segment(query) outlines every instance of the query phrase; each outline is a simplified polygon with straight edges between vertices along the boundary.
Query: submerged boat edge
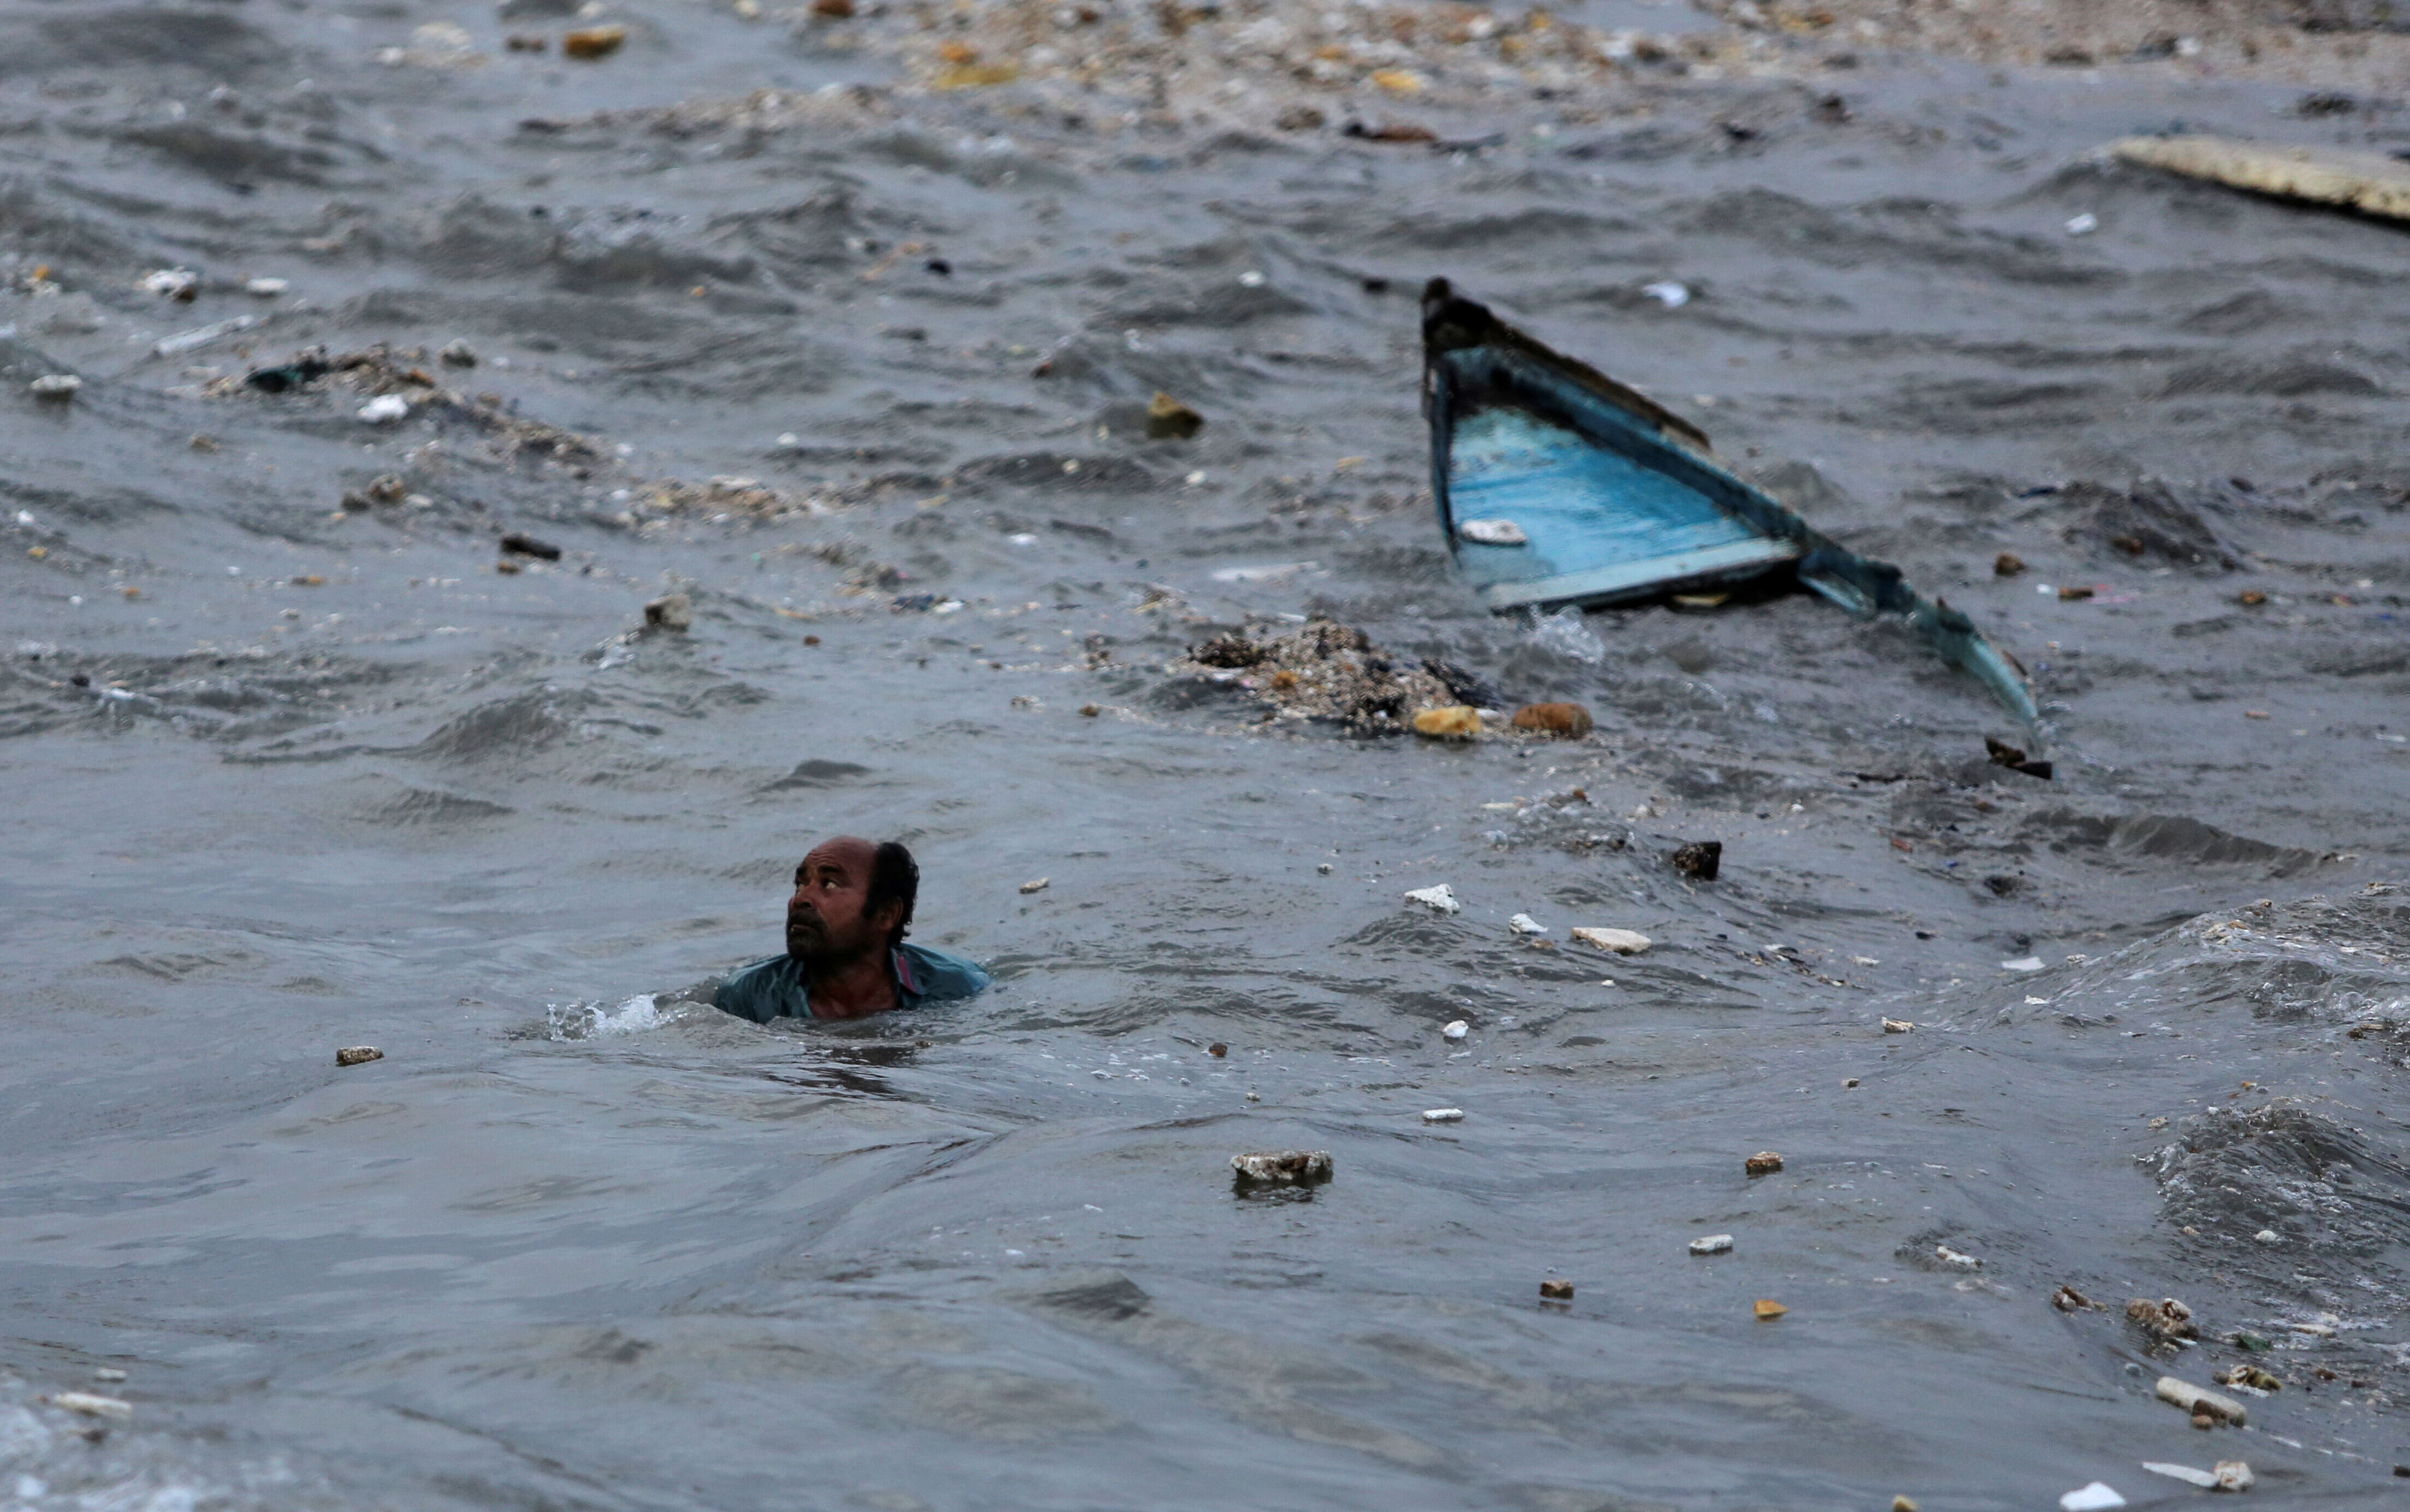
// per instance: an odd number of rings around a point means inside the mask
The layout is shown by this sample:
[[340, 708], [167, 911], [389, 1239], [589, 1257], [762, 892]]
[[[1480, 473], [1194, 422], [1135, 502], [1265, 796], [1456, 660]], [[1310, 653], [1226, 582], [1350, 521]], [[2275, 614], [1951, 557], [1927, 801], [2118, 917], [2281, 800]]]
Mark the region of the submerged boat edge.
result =
[[1460, 547], [1448, 492], [1457, 366], [1473, 361], [1543, 375], [1581, 397], [1580, 410], [1606, 413], [1642, 437], [1660, 444], [1728, 491], [1769, 542], [1788, 542], [1790, 549], [1698, 563], [1691, 570], [1670, 557], [1666, 574], [1634, 582], [1629, 574], [1594, 571], [1483, 587], [1475, 594], [1494, 614], [1561, 607], [1603, 607], [1691, 588], [1749, 580], [1793, 560], [1801, 583], [1861, 618], [1893, 614], [1905, 618], [1938, 657], [1980, 680], [1995, 699], [2037, 734], [2045, 729], [2029, 686], [2007, 657], [1988, 642], [1967, 614], [1915, 592], [1897, 567], [1851, 551], [1810, 527], [1802, 516], [1717, 460], [1706, 432], [1643, 394], [1512, 327], [1481, 303], [1458, 295], [1445, 278], [1433, 278], [1424, 292], [1422, 404], [1430, 433], [1433, 502], [1444, 541], [1461, 572]]

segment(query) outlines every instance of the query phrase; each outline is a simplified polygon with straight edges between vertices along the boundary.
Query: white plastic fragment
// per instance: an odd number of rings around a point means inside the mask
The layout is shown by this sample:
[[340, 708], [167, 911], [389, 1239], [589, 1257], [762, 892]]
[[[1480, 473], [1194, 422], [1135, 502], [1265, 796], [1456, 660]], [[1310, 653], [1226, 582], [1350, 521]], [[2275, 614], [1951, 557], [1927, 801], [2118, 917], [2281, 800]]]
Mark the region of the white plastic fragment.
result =
[[1881, 1021], [1882, 1032], [1886, 1034], [1905, 1034], [1914, 1032], [1915, 1026], [1913, 1022], [1883, 1017]]
[[1469, 1034], [1469, 1025], [1463, 1019], [1450, 1022], [1443, 1027], [1442, 1032], [1445, 1038], [1453, 1040], [1460, 1040]]
[[1641, 292], [1668, 309], [1680, 308], [1689, 302], [1692, 293], [1687, 286], [1677, 282], [1668, 280], [1652, 283], [1644, 286]]
[[2199, 1416], [2203, 1414], [2242, 1426], [2247, 1422], [2247, 1414], [2242, 1403], [2232, 1399], [2170, 1376], [2163, 1375], [2156, 1382], [2156, 1394], [2161, 1400], [2178, 1406], [2189, 1414]]
[[82, 379], [78, 375], [63, 373], [51, 373], [36, 377], [28, 385], [29, 391], [37, 398], [49, 400], [63, 400], [70, 398], [82, 387]]
[[2214, 1468], [2215, 1490], [2241, 1492], [2250, 1490], [2257, 1480], [2246, 1461], [2219, 1461]]
[[128, 1377], [124, 1370], [113, 1367], [96, 1367], [93, 1373], [95, 1380], [105, 1383], [117, 1383], [125, 1381]]
[[2218, 1485], [2218, 1476], [2214, 1473], [2195, 1467], [2170, 1462], [2145, 1461], [2141, 1467], [2147, 1472], [2180, 1480], [2202, 1489], [2213, 1489]]
[[1694, 1239], [1689, 1243], [1689, 1252], [1694, 1256], [1709, 1256], [1729, 1253], [1734, 1249], [1734, 1237], [1729, 1234], [1718, 1234]]
[[2044, 964], [2039, 956], [2028, 956], [2012, 960], [1999, 962], [2000, 969], [2022, 973], [2035, 972], [2043, 969]]
[[1945, 1244], [1938, 1244], [1935, 1251], [1936, 1258], [1951, 1266], [1969, 1270], [1981, 1269], [1983, 1262], [1977, 1257], [1955, 1250]]
[[1548, 926], [1540, 924], [1528, 914], [1518, 912], [1509, 919], [1509, 930], [1518, 935], [1546, 935], [1549, 931]]
[[1465, 1116], [1463, 1110], [1457, 1108], [1438, 1108], [1424, 1111], [1421, 1116], [1424, 1122], [1430, 1124], [1462, 1122]]
[[155, 342], [152, 348], [153, 355], [164, 356], [175, 356], [200, 348], [223, 338], [250, 328], [260, 323], [260, 316], [243, 315], [229, 318], [166, 337]]
[[2125, 1498], [2104, 1483], [2097, 1480], [2061, 1496], [2058, 1502], [2064, 1512], [2103, 1512], [2127, 1505]]
[[2069, 218], [2065, 224], [2066, 232], [2071, 236], [2081, 236], [2088, 234], [2097, 229], [2099, 223], [2096, 214], [2086, 211]]
[[1630, 930], [1600, 927], [1576, 927], [1570, 931], [1571, 938], [1607, 952], [1623, 954], [1634, 954], [1647, 951], [1652, 943], [1648, 937]]
[[92, 1393], [69, 1391], [52, 1393], [49, 1400], [52, 1406], [80, 1415], [121, 1420], [130, 1420], [133, 1409], [129, 1403], [122, 1400]]
[[1463, 539], [1476, 544], [1495, 545], [1520, 545], [1528, 544], [1528, 536], [1514, 520], [1503, 518], [1479, 518], [1459, 522], [1458, 534]]
[[1453, 914], [1460, 911], [1460, 906], [1448, 884], [1441, 883], [1426, 888], [1407, 891], [1404, 894], [1406, 900], [1423, 905], [1439, 913]]
[[154, 270], [141, 279], [138, 285], [143, 291], [165, 297], [174, 298], [187, 296], [197, 287], [198, 276], [188, 269], [179, 268]]
[[245, 291], [255, 298], [271, 298], [285, 293], [289, 286], [288, 280], [273, 277], [254, 277], [245, 283]]
[[372, 399], [357, 412], [357, 418], [367, 423], [383, 424], [398, 421], [406, 417], [410, 410], [409, 400], [399, 395], [384, 395]]
[[2263, 1228], [2253, 1235], [2255, 1242], [2264, 1244], [2273, 1245], [2281, 1243], [2281, 1236], [2272, 1230]]

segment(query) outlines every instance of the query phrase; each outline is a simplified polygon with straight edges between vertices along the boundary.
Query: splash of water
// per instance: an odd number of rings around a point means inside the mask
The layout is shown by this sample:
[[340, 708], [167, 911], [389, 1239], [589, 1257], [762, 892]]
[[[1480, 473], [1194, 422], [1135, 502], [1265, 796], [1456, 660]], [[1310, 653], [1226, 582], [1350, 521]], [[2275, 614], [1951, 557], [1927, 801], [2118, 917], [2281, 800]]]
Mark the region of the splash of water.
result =
[[1530, 626], [1524, 638], [1529, 643], [1547, 651], [1591, 665], [1598, 665], [1606, 656], [1605, 645], [1586, 624], [1580, 609], [1568, 606], [1552, 615], [1543, 616], [1532, 610]]
[[548, 1038], [558, 1042], [624, 1037], [656, 1030], [685, 1016], [683, 1004], [663, 1010], [651, 994], [639, 994], [613, 1007], [599, 1003], [577, 1003], [545, 1006]]

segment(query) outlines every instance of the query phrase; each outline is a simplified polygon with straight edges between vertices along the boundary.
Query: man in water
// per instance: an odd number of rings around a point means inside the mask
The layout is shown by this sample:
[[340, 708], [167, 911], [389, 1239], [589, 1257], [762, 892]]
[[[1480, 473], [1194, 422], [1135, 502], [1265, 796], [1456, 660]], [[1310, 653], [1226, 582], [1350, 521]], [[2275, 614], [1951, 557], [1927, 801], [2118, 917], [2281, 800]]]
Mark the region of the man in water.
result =
[[762, 1024], [777, 1017], [847, 1019], [975, 995], [992, 982], [976, 964], [950, 952], [905, 943], [917, 895], [919, 868], [901, 843], [840, 836], [812, 849], [798, 866], [786, 917], [787, 952], [745, 967], [721, 984], [712, 1000], [717, 1008]]

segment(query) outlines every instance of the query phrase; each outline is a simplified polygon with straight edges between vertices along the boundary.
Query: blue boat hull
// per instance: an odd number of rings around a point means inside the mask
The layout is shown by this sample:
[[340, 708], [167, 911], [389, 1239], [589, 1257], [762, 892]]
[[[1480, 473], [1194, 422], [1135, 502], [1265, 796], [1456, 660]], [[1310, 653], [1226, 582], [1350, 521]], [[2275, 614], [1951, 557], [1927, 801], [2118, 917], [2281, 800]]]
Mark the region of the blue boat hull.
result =
[[2002, 705], [2031, 727], [2039, 719], [2025, 681], [1960, 612], [1914, 593], [1895, 567], [1859, 556], [1813, 530], [1798, 515], [1716, 461], [1705, 433], [1632, 389], [1537, 342], [1435, 279], [1424, 298], [1425, 406], [1431, 434], [1433, 490], [1441, 529], [1468, 584], [1492, 612], [1613, 604], [1786, 574], [1857, 616], [1896, 614], [1909, 619], [1938, 655], [1979, 678]]

